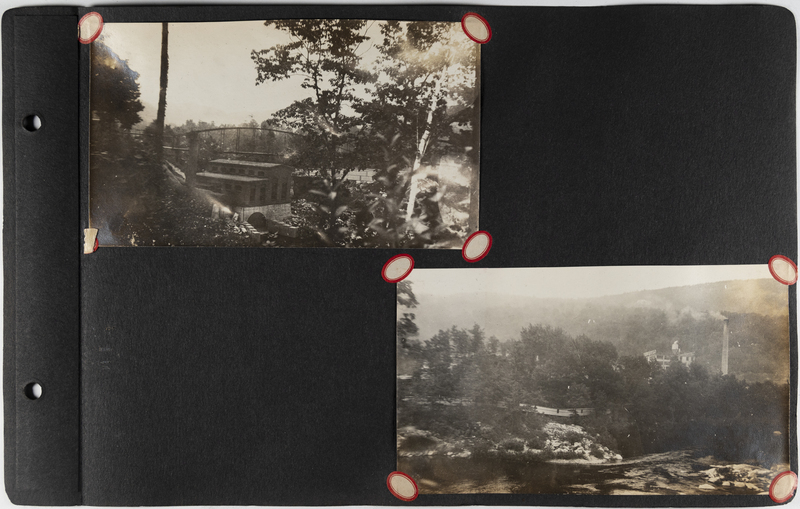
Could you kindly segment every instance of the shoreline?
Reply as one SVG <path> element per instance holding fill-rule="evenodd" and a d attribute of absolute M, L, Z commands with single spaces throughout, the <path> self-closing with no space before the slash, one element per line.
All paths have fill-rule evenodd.
<path fill-rule="evenodd" d="M 402 458 L 427 457 L 450 457 L 457 458 L 484 457 L 570 464 L 602 465 L 617 464 L 624 460 L 621 455 L 601 444 L 589 435 L 578 425 L 549 422 L 540 430 L 547 438 L 533 437 L 526 438 L 508 436 L 491 440 L 485 437 L 474 436 L 469 438 L 453 439 L 444 439 L 429 431 L 408 427 L 399 429 L 397 433 L 397 455 Z"/>

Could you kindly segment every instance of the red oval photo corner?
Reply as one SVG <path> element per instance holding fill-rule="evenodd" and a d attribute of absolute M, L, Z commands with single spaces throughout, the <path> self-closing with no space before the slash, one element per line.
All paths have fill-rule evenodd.
<path fill-rule="evenodd" d="M 410 255 L 404 254 L 400 254 L 389 259 L 383 267 L 381 274 L 384 280 L 390 283 L 396 283 L 406 278 L 411 272 L 414 266 L 414 260 Z"/>
<path fill-rule="evenodd" d="M 482 44 L 488 43 L 492 36 L 491 28 L 486 19 L 476 13 L 470 12 L 463 16 L 461 22 L 463 31 L 469 38 L 477 43 Z"/>
<path fill-rule="evenodd" d="M 791 471 L 786 471 L 777 475 L 773 480 L 769 489 L 769 497 L 775 502 L 781 504 L 790 500 L 793 496 L 797 487 L 798 479 L 797 475 Z"/>
<path fill-rule="evenodd" d="M 779 282 L 786 285 L 792 285 L 796 283 L 798 279 L 798 273 L 796 264 L 792 260 L 785 256 L 781 255 L 776 255 L 769 259 L 768 265 L 771 275 Z"/>
<path fill-rule="evenodd" d="M 387 486 L 390 492 L 396 497 L 401 500 L 408 502 L 412 501 L 418 497 L 418 488 L 413 478 L 402 472 L 396 471 L 389 474 L 387 478 Z"/>
<path fill-rule="evenodd" d="M 487 231 L 477 231 L 468 237 L 462 249 L 462 256 L 465 261 L 472 263 L 479 261 L 486 256 L 491 248 L 492 242 L 492 237 Z"/>
<path fill-rule="evenodd" d="M 79 31 L 79 42 L 83 44 L 89 44 L 99 37 L 102 31 L 104 23 L 102 16 L 96 12 L 90 12 L 83 16 L 78 23 Z"/>

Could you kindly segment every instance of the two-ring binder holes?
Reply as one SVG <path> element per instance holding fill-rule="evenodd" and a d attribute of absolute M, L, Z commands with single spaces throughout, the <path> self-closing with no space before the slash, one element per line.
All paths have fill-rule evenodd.
<path fill-rule="evenodd" d="M 41 128 L 42 124 L 41 120 L 39 116 L 34 114 L 35 115 L 29 115 L 23 118 L 22 123 L 23 128 L 30 132 L 34 132 Z"/>
<path fill-rule="evenodd" d="M 23 391 L 25 395 L 28 399 L 35 400 L 39 399 L 42 395 L 42 391 L 43 391 L 42 387 L 39 383 L 35 382 L 31 382 L 25 386 Z"/>

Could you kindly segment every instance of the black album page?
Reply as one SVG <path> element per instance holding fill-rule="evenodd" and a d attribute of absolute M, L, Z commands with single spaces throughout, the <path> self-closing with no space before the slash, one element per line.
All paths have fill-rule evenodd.
<path fill-rule="evenodd" d="M 40 8 L 10 10 L 3 17 L 5 485 L 12 502 L 29 505 L 385 505 L 762 506 L 791 500 L 797 481 L 796 393 L 797 388 L 796 26 L 791 11 L 770 5 L 557 7 L 282 5 L 245 6 Z"/>

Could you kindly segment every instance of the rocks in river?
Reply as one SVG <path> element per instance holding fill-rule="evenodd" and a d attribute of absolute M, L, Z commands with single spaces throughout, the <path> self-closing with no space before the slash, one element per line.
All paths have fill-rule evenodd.
<path fill-rule="evenodd" d="M 585 432 L 581 426 L 551 422 L 542 427 L 548 438 L 544 442 L 544 449 L 545 455 L 553 457 L 557 460 L 565 460 L 598 463 L 622 460 L 621 456 L 601 444 Z"/>
<path fill-rule="evenodd" d="M 541 430 L 531 430 L 519 436 L 497 435 L 489 426 L 483 426 L 480 433 L 458 437 L 441 437 L 429 431 L 410 426 L 400 427 L 397 432 L 397 449 L 399 457 L 419 457 L 442 456 L 457 458 L 482 457 L 486 455 L 504 457 L 524 458 L 530 460 L 567 461 L 581 463 L 615 463 L 623 460 L 621 455 L 611 450 L 599 442 L 599 436 L 593 437 L 586 433 L 581 426 L 551 422 L 544 425 Z"/>
<path fill-rule="evenodd" d="M 709 482 L 714 483 L 719 481 L 723 479 L 718 473 L 716 468 L 710 468 L 710 469 L 698 472 L 705 476 Z"/>
<path fill-rule="evenodd" d="M 708 484 L 702 484 L 698 486 L 699 489 L 704 490 L 713 490 L 716 488 L 712 485 Z"/>
<path fill-rule="evenodd" d="M 470 457 L 472 453 L 467 450 L 465 450 L 460 452 L 450 451 L 445 454 L 448 456 L 458 458 L 466 458 Z"/>

